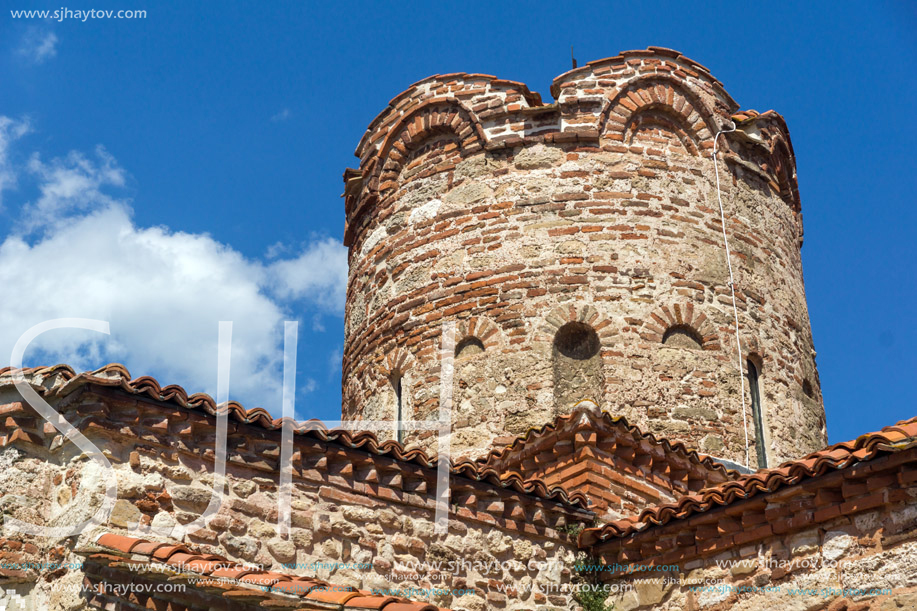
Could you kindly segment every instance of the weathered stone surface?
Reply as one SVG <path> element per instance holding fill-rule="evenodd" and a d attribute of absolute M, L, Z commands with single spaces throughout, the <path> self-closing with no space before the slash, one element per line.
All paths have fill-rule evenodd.
<path fill-rule="evenodd" d="M 125 528 L 132 524 L 136 524 L 140 520 L 141 512 L 134 504 L 127 500 L 120 499 L 115 502 L 109 518 L 109 523 L 115 526 Z"/>
<path fill-rule="evenodd" d="M 257 485 L 251 481 L 241 481 L 233 484 L 232 489 L 238 496 L 245 498 L 255 493 L 258 489 Z"/>
<path fill-rule="evenodd" d="M 267 541 L 266 545 L 272 556 L 282 563 L 289 563 L 294 561 L 296 557 L 296 548 L 294 544 L 291 540 L 286 540 L 276 537 Z"/>
<path fill-rule="evenodd" d="M 199 488 L 190 486 L 177 486 L 169 488 L 174 503 L 180 508 L 193 511 L 200 512 L 204 511 L 210 502 L 212 495 L 212 489 Z"/>
<path fill-rule="evenodd" d="M 672 410 L 672 415 L 677 418 L 696 420 L 715 420 L 717 417 L 717 413 L 715 410 L 706 408 L 695 408 L 677 407 Z"/>
<path fill-rule="evenodd" d="M 557 165 L 563 161 L 564 155 L 562 151 L 553 147 L 547 147 L 541 144 L 525 148 L 515 155 L 514 160 L 514 164 L 517 169 L 526 170 L 548 168 Z"/>
<path fill-rule="evenodd" d="M 877 611 L 896 611 L 910 609 L 917 609 L 917 593 L 907 593 L 893 596 L 890 598 L 882 602 Z"/>
<path fill-rule="evenodd" d="M 230 554 L 241 559 L 251 561 L 255 561 L 259 547 L 259 542 L 249 537 L 239 537 L 229 534 L 224 534 L 219 538 L 222 544 Z"/>

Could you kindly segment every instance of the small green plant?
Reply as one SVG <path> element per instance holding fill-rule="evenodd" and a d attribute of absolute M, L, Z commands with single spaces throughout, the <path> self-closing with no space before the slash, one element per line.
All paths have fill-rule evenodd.
<path fill-rule="evenodd" d="M 601 590 L 596 590 L 590 589 L 576 593 L 575 597 L 578 603 L 582 606 L 584 611 L 613 611 L 615 608 L 615 603 L 606 603 L 607 597 L 606 593 Z"/>
<path fill-rule="evenodd" d="M 584 525 L 579 523 L 575 523 L 571 524 L 568 524 L 558 527 L 557 530 L 566 534 L 571 538 L 575 539 L 584 528 Z"/>
<path fill-rule="evenodd" d="M 574 582 L 588 586 L 577 590 L 574 597 L 578 603 L 582 606 L 584 611 L 612 611 L 615 607 L 615 603 L 607 603 L 608 594 L 604 591 L 601 576 L 601 560 L 582 551 L 577 554 L 574 567 L 576 576 Z"/>
<path fill-rule="evenodd" d="M 606 602 L 608 597 L 602 586 L 600 564 L 599 559 L 580 551 L 576 554 L 572 568 L 574 574 L 573 583 L 577 585 L 585 585 L 589 587 L 577 588 L 573 598 L 580 604 L 584 611 L 613 611 L 615 604 Z M 587 525 L 579 522 L 558 527 L 557 530 L 566 534 L 574 541 Z M 600 523 L 596 517 L 591 525 L 596 526 Z"/>

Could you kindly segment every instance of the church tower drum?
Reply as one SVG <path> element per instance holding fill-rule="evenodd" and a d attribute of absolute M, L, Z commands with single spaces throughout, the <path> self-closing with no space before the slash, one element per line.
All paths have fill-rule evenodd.
<path fill-rule="evenodd" d="M 546 104 L 523 84 L 480 74 L 447 74 L 425 78 L 394 98 L 369 126 L 356 151 L 360 169 L 345 171 L 346 243 L 350 252 L 343 367 L 343 417 L 348 420 L 416 421 L 437 419 L 440 394 L 440 344 L 444 322 L 455 322 L 452 455 L 478 455 L 495 442 L 526 433 L 586 399 L 644 429 L 709 454 L 745 463 L 747 427 L 751 465 L 775 464 L 825 445 L 825 418 L 806 303 L 801 262 L 802 221 L 793 150 L 786 124 L 780 114 L 743 111 L 705 67 L 672 50 L 653 47 L 590 63 L 559 76 L 550 87 L 555 103 Z M 734 126 L 718 137 L 719 178 L 735 283 L 742 354 L 737 353 L 733 308 L 712 157 L 715 135 Z M 435 432 L 429 429 L 403 431 L 403 441 L 436 448 Z M 740 381 L 746 394 L 743 415 Z"/>

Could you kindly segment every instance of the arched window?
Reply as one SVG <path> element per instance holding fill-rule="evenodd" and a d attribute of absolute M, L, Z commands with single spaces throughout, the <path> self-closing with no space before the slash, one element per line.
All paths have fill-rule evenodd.
<path fill-rule="evenodd" d="M 662 343 L 667 346 L 676 348 L 699 349 L 703 349 L 703 339 L 695 329 L 688 325 L 673 325 L 666 330 L 662 339 Z"/>
<path fill-rule="evenodd" d="M 404 432 L 402 425 L 404 418 L 404 403 L 402 382 L 403 380 L 401 373 L 396 373 L 391 378 L 391 383 L 394 391 L 395 399 L 395 438 L 399 443 L 403 443 L 404 439 Z"/>
<path fill-rule="evenodd" d="M 581 322 L 569 322 L 558 329 L 554 338 L 552 354 L 553 358 L 554 390 L 555 408 L 561 412 L 567 411 L 580 401 L 587 398 L 599 404 L 603 393 L 604 381 L 600 350 L 600 340 L 595 330 L 590 326 Z"/>
<path fill-rule="evenodd" d="M 751 401 L 751 407 L 755 433 L 755 442 L 758 468 L 767 468 L 767 461 L 764 438 L 764 431 L 761 406 L 758 368 L 752 360 L 748 358 L 747 363 L 748 378 Z"/>
<path fill-rule="evenodd" d="M 481 353 L 485 351 L 485 347 L 482 341 L 478 337 L 470 336 L 463 339 L 456 345 L 455 352 L 455 358 L 466 358 Z"/>
<path fill-rule="evenodd" d="M 813 387 L 809 379 L 804 379 L 802 386 L 802 390 L 806 397 L 813 399 L 815 398 L 815 395 Z"/>

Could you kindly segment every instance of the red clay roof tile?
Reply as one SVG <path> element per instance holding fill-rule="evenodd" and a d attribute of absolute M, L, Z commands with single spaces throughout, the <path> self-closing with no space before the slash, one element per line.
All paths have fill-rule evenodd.
<path fill-rule="evenodd" d="M 216 578 L 239 579 L 243 576 L 259 571 L 258 569 L 239 565 L 234 566 L 224 566 L 212 572 L 209 576 Z"/>
<path fill-rule="evenodd" d="M 174 545 L 157 548 L 152 555 L 154 559 L 165 562 L 167 560 L 173 555 L 177 553 L 186 553 L 191 552 L 185 545 L 177 544 L 179 545 Z"/>
<path fill-rule="evenodd" d="M 357 596 L 347 601 L 345 605 L 345 609 L 357 609 L 378 610 L 389 604 L 397 601 L 396 597 L 370 596 Z"/>
<path fill-rule="evenodd" d="M 112 548 L 125 553 L 130 552 L 132 548 L 147 542 L 148 541 L 111 533 L 105 533 L 97 540 L 97 544 L 106 547 Z"/>
<path fill-rule="evenodd" d="M 162 547 L 168 546 L 169 544 L 158 542 L 140 542 L 130 550 L 132 553 L 144 555 L 152 555 L 154 551 Z M 100 539 L 99 544 L 103 544 Z"/>
<path fill-rule="evenodd" d="M 505 447 L 493 450 L 486 455 L 473 461 L 460 461 L 457 468 L 466 463 L 475 464 L 482 473 L 495 468 L 500 469 L 515 455 L 522 453 L 527 446 L 547 436 L 564 431 L 571 433 L 582 430 L 595 431 L 602 427 L 606 427 L 631 438 L 637 442 L 645 440 L 657 447 L 666 455 L 676 456 L 689 462 L 711 475 L 716 474 L 715 482 L 738 477 L 739 472 L 728 469 L 713 458 L 690 449 L 680 442 L 672 442 L 667 439 L 643 432 L 637 427 L 629 424 L 623 416 L 614 416 L 604 411 L 599 412 L 586 406 L 578 406 L 570 413 L 558 416 L 554 421 L 532 429 L 512 441 Z M 524 478 L 524 473 L 518 475 Z M 588 421 L 583 422 L 584 416 Z"/>
<path fill-rule="evenodd" d="M 88 384 L 108 387 L 133 395 L 145 396 L 158 402 L 172 403 L 186 409 L 200 411 L 212 416 L 225 411 L 235 421 L 271 430 L 282 429 L 283 419 L 274 419 L 263 407 L 246 410 L 235 401 L 219 407 L 211 396 L 201 393 L 190 395 L 179 385 L 162 386 L 153 377 L 145 376 L 133 379 L 125 366 L 113 363 L 92 371 L 78 374 L 67 365 L 18 369 L 41 394 L 48 396 L 64 396 Z M 305 435 L 349 448 L 360 449 L 378 455 L 389 456 L 399 461 L 415 463 L 430 468 L 438 467 L 438 455 L 429 455 L 419 448 L 408 449 L 396 441 L 380 442 L 373 432 L 342 429 L 329 429 L 317 419 L 296 423 L 294 434 Z M 584 509 L 588 507 L 587 497 L 580 493 L 569 494 L 559 486 L 551 487 L 539 480 L 529 482 L 518 474 L 495 474 L 480 472 L 476 464 L 468 462 L 457 464 L 453 462 L 450 469 L 453 474 L 472 477 L 478 481 L 485 479 L 495 485 Z M 9 367 L 0 368 L 0 387 L 9 383 L 14 371 Z"/>
<path fill-rule="evenodd" d="M 359 596 L 358 592 L 344 590 L 343 587 L 331 586 L 323 586 L 312 590 L 306 596 L 307 599 L 323 602 L 328 602 L 343 605 L 348 601 Z"/>
<path fill-rule="evenodd" d="M 844 469 L 857 463 L 871 460 L 880 454 L 913 447 L 917 440 L 917 417 L 884 428 L 880 431 L 862 435 L 855 440 L 835 444 L 797 460 L 787 462 L 774 469 L 762 469 L 755 473 L 742 476 L 735 480 L 704 489 L 697 493 L 684 496 L 675 502 L 647 508 L 637 516 L 611 522 L 599 527 L 585 529 L 579 536 L 579 546 L 584 547 L 612 538 L 620 538 L 645 530 L 652 525 L 662 525 L 674 520 L 684 519 L 696 513 L 705 512 L 717 506 L 727 505 L 762 492 L 773 492 L 782 487 L 797 484 L 805 480 L 819 476 L 830 470 Z M 902 430 L 912 435 L 903 438 Z"/>
<path fill-rule="evenodd" d="M 210 554 L 196 554 L 183 545 L 156 543 L 112 533 L 105 533 L 97 539 L 96 546 L 122 554 L 98 553 L 91 550 L 84 552 L 90 558 L 105 563 L 114 568 L 126 568 L 129 564 L 124 558 L 140 555 L 160 554 L 170 566 L 179 566 L 186 571 L 209 575 L 210 579 L 197 580 L 192 586 L 208 590 L 223 590 L 223 596 L 242 601 L 249 599 L 259 600 L 276 593 L 298 596 L 315 605 L 347 605 L 348 609 L 360 610 L 427 611 L 440 611 L 435 606 L 378 595 L 348 586 L 338 586 L 314 579 L 261 570 L 234 562 L 221 556 Z M 250 586 L 262 586 L 263 589 L 252 590 Z"/>
<path fill-rule="evenodd" d="M 271 586 L 282 581 L 291 581 L 290 577 L 278 573 L 268 572 L 254 572 L 243 576 L 239 580 L 240 582 L 263 586 Z"/>
<path fill-rule="evenodd" d="M 186 562 L 194 560 L 203 560 L 202 556 L 189 553 L 178 552 L 170 555 L 166 563 L 173 566 L 183 566 Z"/>
<path fill-rule="evenodd" d="M 272 589 L 279 592 L 300 596 L 304 596 L 317 587 L 321 587 L 322 583 L 317 581 L 299 578 L 295 578 L 291 580 L 279 582 L 273 585 Z"/>
<path fill-rule="evenodd" d="M 226 560 L 212 560 L 196 559 L 188 562 L 185 566 L 186 570 L 207 575 L 211 574 L 215 570 L 226 565 Z"/>

